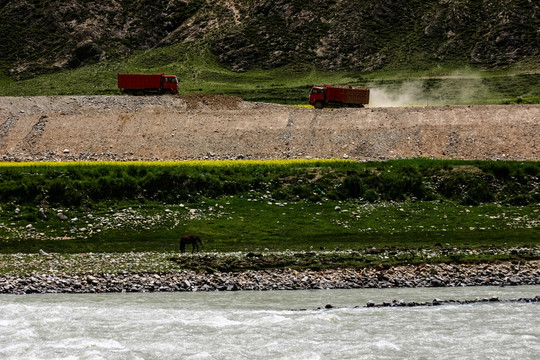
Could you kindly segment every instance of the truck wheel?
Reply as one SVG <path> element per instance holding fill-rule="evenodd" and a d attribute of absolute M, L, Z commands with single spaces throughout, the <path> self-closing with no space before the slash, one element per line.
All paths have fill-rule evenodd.
<path fill-rule="evenodd" d="M 323 103 L 321 101 L 317 101 L 316 103 L 315 101 L 314 107 L 317 109 L 323 109 Z"/>
<path fill-rule="evenodd" d="M 139 96 L 144 96 L 144 91 L 142 90 L 138 90 L 140 91 L 137 91 L 136 95 Z"/>

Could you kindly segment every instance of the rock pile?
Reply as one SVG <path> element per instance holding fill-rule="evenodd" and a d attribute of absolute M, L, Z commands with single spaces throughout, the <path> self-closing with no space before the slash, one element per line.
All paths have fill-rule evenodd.
<path fill-rule="evenodd" d="M 395 299 L 390 302 L 385 302 L 377 304 L 371 301 L 367 302 L 366 307 L 405 307 L 428 306 L 451 305 L 459 305 L 480 303 L 499 302 L 513 302 L 532 303 L 536 303 L 540 302 L 540 294 L 532 298 L 523 298 L 504 300 L 499 300 L 498 296 L 493 296 L 489 298 L 477 298 L 470 300 L 447 300 L 435 299 L 430 302 L 417 302 L 413 301 L 409 302 L 406 302 L 402 300 L 395 300 Z M 325 307 L 329 308 L 328 305 Z"/>
<path fill-rule="evenodd" d="M 0 278 L 0 293 L 9 294 L 56 293 L 146 292 L 203 291 L 276 290 L 335 289 L 409 287 L 429 287 L 534 285 L 540 285 L 540 261 L 530 261 L 518 265 L 509 264 L 445 265 L 398 266 L 387 269 L 368 268 L 362 269 L 337 269 L 324 271 L 284 269 L 218 273 L 205 273 L 185 270 L 166 272 L 133 272 L 123 271 L 115 273 L 89 273 L 71 274 L 63 272 L 36 273 L 28 276 L 14 275 L 5 275 Z"/>
<path fill-rule="evenodd" d="M 379 308 L 382 307 L 408 307 L 429 306 L 452 305 L 461 305 L 481 303 L 494 303 L 498 302 L 505 303 L 540 303 L 540 295 L 530 298 L 516 298 L 505 300 L 500 300 L 496 295 L 489 298 L 477 298 L 470 300 L 442 300 L 437 298 L 432 301 L 420 302 L 412 301 L 408 302 L 401 300 L 384 301 L 384 302 L 378 304 L 372 301 L 368 301 L 364 307 L 372 308 L 375 307 Z M 335 309 L 336 307 L 328 303 L 323 309 Z M 322 310 L 320 306 L 317 310 Z M 306 310 L 305 308 L 300 310 Z"/>

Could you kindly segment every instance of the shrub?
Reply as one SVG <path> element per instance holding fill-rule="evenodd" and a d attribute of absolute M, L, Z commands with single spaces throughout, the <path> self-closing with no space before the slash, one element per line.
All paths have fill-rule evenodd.
<path fill-rule="evenodd" d="M 512 197 L 508 200 L 508 204 L 516 206 L 524 206 L 530 203 L 531 201 L 530 197 L 528 195 L 522 194 L 524 195 L 519 195 Z"/>
<path fill-rule="evenodd" d="M 371 189 L 367 189 L 364 194 L 364 199 L 369 202 L 372 203 L 373 203 L 379 200 L 379 196 L 377 192 L 375 190 Z"/>
<path fill-rule="evenodd" d="M 313 192 L 311 188 L 311 186 L 302 184 L 295 184 L 290 187 L 290 191 L 293 195 L 302 199 L 306 199 L 312 196 Z"/>
<path fill-rule="evenodd" d="M 539 176 L 540 172 L 540 168 L 538 166 L 528 165 L 524 167 L 524 172 L 526 175 L 533 176 Z"/>
<path fill-rule="evenodd" d="M 436 189 L 439 194 L 448 199 L 454 200 L 458 200 L 462 197 L 465 186 L 472 180 L 470 177 L 460 173 L 450 176 L 446 176 L 442 177 L 436 185 Z"/>
<path fill-rule="evenodd" d="M 342 197 L 347 198 L 359 198 L 363 196 L 366 190 L 361 178 L 358 175 L 354 174 L 348 176 L 344 179 L 343 184 L 340 188 Z"/>
<path fill-rule="evenodd" d="M 371 163 L 361 163 L 338 161 L 229 162 L 225 161 L 134 164 L 117 163 L 80 165 L 62 164 L 0 165 L 0 201 L 38 205 L 45 197 L 51 204 L 73 205 L 111 200 L 154 200 L 175 202 L 179 200 L 194 201 L 199 197 L 218 197 L 224 195 L 239 195 L 252 190 L 259 192 L 270 192 L 275 199 L 284 200 L 358 199 L 363 198 L 371 202 L 382 200 L 402 201 L 406 199 L 430 200 L 436 198 L 447 199 L 469 204 L 476 204 L 498 200 L 519 203 L 533 202 L 540 196 L 536 191 L 539 185 L 539 162 L 464 162 L 420 159 Z"/>
<path fill-rule="evenodd" d="M 495 178 L 500 179 L 506 179 L 510 177 L 511 173 L 511 169 L 509 164 L 505 163 L 496 163 L 490 162 L 486 167 L 485 165 L 483 170 L 492 174 Z"/>
<path fill-rule="evenodd" d="M 494 200 L 493 194 L 489 188 L 489 184 L 485 180 L 481 179 L 477 179 L 475 182 L 471 183 L 469 187 L 466 192 L 466 196 L 463 199 L 464 204 L 469 205 L 477 205 L 483 203 L 490 202 Z"/>
<path fill-rule="evenodd" d="M 65 197 L 66 189 L 66 182 L 61 179 L 58 178 L 51 181 L 46 188 L 49 202 L 53 203 L 54 204 L 61 204 Z"/>

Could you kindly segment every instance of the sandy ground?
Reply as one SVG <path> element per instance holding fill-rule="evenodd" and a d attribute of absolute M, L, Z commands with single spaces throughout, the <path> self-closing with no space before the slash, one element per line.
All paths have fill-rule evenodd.
<path fill-rule="evenodd" d="M 540 160 L 540 105 L 449 106 L 352 109 L 348 108 L 319 110 L 281 105 L 245 102 L 238 98 L 213 95 L 185 95 L 140 97 L 118 96 L 0 97 L 0 161 L 52 160 L 120 160 L 247 159 L 318 158 L 349 158 L 363 160 L 375 160 L 418 157 L 428 157 L 452 159 L 491 159 Z"/>

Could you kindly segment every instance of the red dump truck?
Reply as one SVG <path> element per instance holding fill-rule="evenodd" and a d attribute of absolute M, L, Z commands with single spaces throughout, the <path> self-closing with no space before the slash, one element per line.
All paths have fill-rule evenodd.
<path fill-rule="evenodd" d="M 178 93 L 178 80 L 176 75 L 166 75 L 163 73 L 155 75 L 125 74 L 118 74 L 118 87 L 128 94 L 131 95 L 137 95 L 141 96 L 148 93 L 161 94 L 167 93 L 172 94 Z"/>
<path fill-rule="evenodd" d="M 311 89 L 309 103 L 319 110 L 325 107 L 340 107 L 344 106 L 351 107 L 364 107 L 364 105 L 369 103 L 369 96 L 370 92 L 369 89 L 349 86 L 340 87 L 336 86 L 334 87 L 326 84 L 323 86 L 315 86 Z"/>

